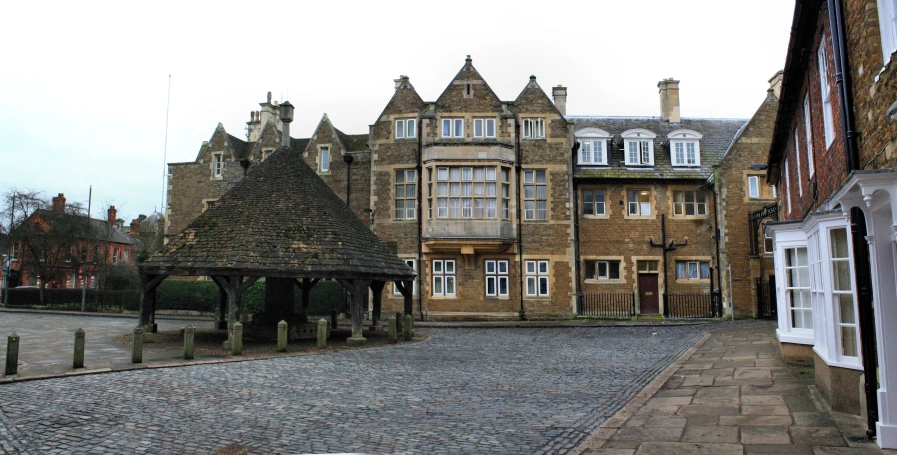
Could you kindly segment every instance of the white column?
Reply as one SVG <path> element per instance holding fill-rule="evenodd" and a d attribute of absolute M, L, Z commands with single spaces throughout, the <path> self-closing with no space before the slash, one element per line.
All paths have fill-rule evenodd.
<path fill-rule="evenodd" d="M 897 331 L 893 330 L 897 323 L 897 277 L 895 277 L 895 266 L 891 227 L 893 223 L 890 211 L 886 210 L 876 213 L 871 210 L 865 210 L 867 217 L 867 226 L 870 235 L 866 238 L 870 244 L 870 261 L 872 265 L 874 304 L 880 383 L 878 391 L 879 409 L 879 421 L 877 425 L 877 442 L 883 448 L 897 448 Z"/>

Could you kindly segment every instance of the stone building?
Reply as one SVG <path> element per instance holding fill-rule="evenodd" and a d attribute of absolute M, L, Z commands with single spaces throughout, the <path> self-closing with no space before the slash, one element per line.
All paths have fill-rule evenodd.
<path fill-rule="evenodd" d="M 425 101 L 405 75 L 395 80 L 395 92 L 366 134 L 343 134 L 325 114 L 309 139 L 290 139 L 292 145 L 318 174 L 382 240 L 419 273 L 414 288 L 414 315 L 427 318 L 545 318 L 581 315 L 630 317 L 639 313 L 685 317 L 713 316 L 712 293 L 720 291 L 716 228 L 716 201 L 710 177 L 726 151 L 734 156 L 745 152 L 731 143 L 746 120 L 680 117 L 678 81 L 670 79 L 658 83 L 662 115 L 654 117 L 566 116 L 566 87 L 552 87 L 550 97 L 531 76 L 514 100 L 500 100 L 469 59 L 435 101 Z M 173 236 L 265 157 L 265 152 L 278 146 L 283 129 L 275 105 L 269 99 L 250 115 L 247 141 L 229 135 L 220 124 L 193 162 L 170 164 L 167 236 Z M 383 292 L 383 310 L 403 309 L 400 291 L 389 285 Z M 735 160 L 729 167 L 741 177 L 739 167 L 751 160 Z"/>
<path fill-rule="evenodd" d="M 897 8 L 891 0 L 797 0 L 783 82 L 782 96 L 769 155 L 769 181 L 778 186 L 781 223 L 770 223 L 767 231 L 773 237 L 779 302 L 779 339 L 784 355 L 810 358 L 815 364 L 817 386 L 835 411 L 863 414 L 869 425 L 868 436 L 874 436 L 882 448 L 897 448 L 897 336 L 891 328 L 897 320 L 897 281 L 895 277 L 894 228 L 897 224 L 897 179 L 895 150 L 897 83 L 891 64 L 897 45 Z"/>
<path fill-rule="evenodd" d="M 775 275 L 772 256 L 773 250 L 772 239 L 764 234 L 765 223 L 777 220 L 776 188 L 766 183 L 766 161 L 772 136 L 773 126 L 777 110 L 782 71 L 770 78 L 770 85 L 765 98 L 753 116 L 739 131 L 721 160 L 713 175 L 714 192 L 718 207 L 717 220 L 721 242 L 720 268 L 722 272 L 721 287 L 723 294 L 733 309 L 735 318 L 754 317 L 774 318 L 775 314 Z"/>

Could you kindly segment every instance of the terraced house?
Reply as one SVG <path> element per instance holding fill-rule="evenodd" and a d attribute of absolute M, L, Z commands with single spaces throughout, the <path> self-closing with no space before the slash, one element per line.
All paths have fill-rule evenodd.
<path fill-rule="evenodd" d="M 395 80 L 395 92 L 366 134 L 343 134 L 325 115 L 309 139 L 290 139 L 291 146 L 303 151 L 303 157 L 363 221 L 419 274 L 414 288 L 413 313 L 424 318 L 488 318 L 567 317 L 577 313 L 627 317 L 637 314 L 705 316 L 720 312 L 712 307 L 711 292 L 719 290 L 715 193 L 709 178 L 746 120 L 685 118 L 680 117 L 678 82 L 669 78 L 658 83 L 662 115 L 654 117 L 567 116 L 565 86 L 552 87 L 550 97 L 532 75 L 514 100 L 500 100 L 469 58 L 435 101 L 425 101 L 405 75 Z M 279 144 L 283 129 L 276 104 L 269 99 L 250 115 L 247 141 L 229 135 L 220 124 L 194 162 L 170 164 L 168 235 L 175 234 Z M 403 309 L 403 299 L 398 289 L 383 289 L 384 310 Z"/>

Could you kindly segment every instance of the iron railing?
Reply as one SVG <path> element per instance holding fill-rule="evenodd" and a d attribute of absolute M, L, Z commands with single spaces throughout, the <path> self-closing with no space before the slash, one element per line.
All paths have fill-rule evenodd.
<path fill-rule="evenodd" d="M 718 293 L 671 293 L 666 295 L 666 299 L 668 307 L 667 312 L 667 317 L 671 319 L 714 318 L 721 316 L 718 303 Z"/>
<path fill-rule="evenodd" d="M 584 293 L 578 295 L 578 315 L 583 316 L 622 319 L 633 317 L 636 314 L 635 297 L 634 293 Z"/>
<path fill-rule="evenodd" d="M 757 300 L 757 317 L 761 319 L 777 319 L 777 302 L 775 290 L 772 287 L 770 281 L 757 277 L 755 281 Z"/>

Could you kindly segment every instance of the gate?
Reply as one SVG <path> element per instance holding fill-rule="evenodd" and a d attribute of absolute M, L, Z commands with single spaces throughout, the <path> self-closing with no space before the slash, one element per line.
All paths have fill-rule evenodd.
<path fill-rule="evenodd" d="M 772 275 L 769 280 L 763 280 L 761 277 L 755 278 L 755 283 L 757 299 L 757 317 L 761 319 L 777 319 L 777 305 L 775 287 L 775 279 Z"/>

